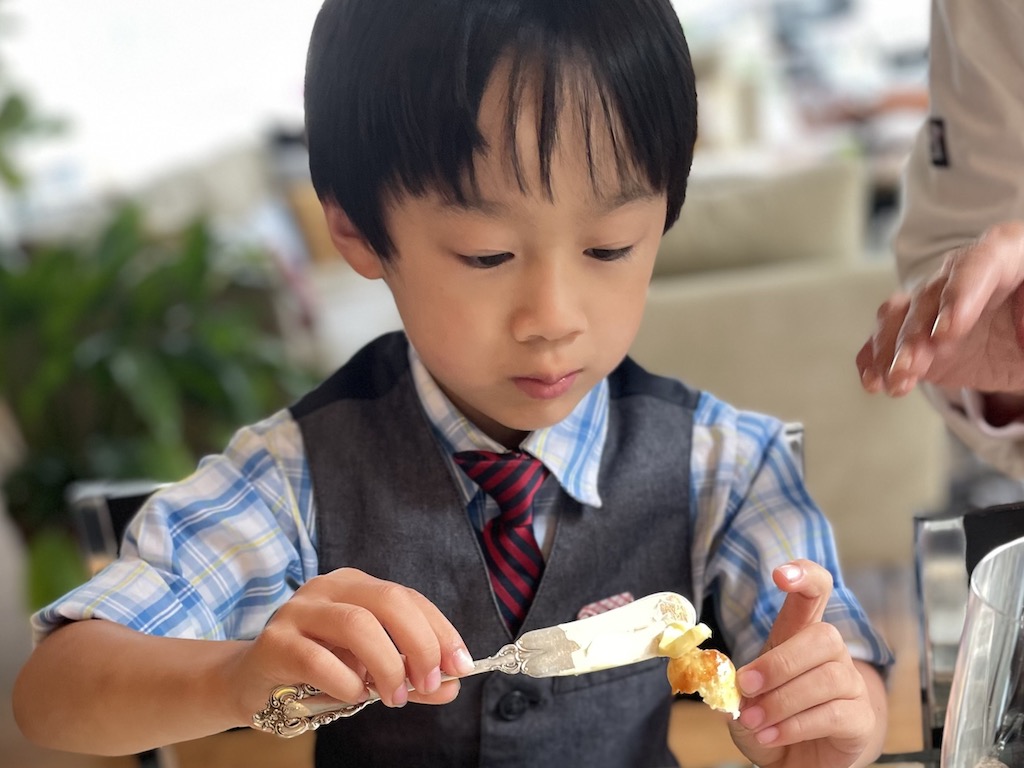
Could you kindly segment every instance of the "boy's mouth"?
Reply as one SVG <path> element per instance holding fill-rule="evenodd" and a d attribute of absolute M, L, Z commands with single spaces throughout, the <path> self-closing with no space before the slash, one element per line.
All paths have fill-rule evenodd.
<path fill-rule="evenodd" d="M 554 376 L 520 377 L 513 378 L 513 382 L 523 393 L 532 398 L 542 400 L 553 399 L 561 396 L 569 390 L 575 381 L 580 371 L 576 370 L 566 374 Z"/>

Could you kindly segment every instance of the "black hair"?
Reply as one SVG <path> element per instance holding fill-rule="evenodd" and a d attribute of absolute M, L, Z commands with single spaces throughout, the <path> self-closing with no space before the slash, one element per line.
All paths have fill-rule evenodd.
<path fill-rule="evenodd" d="M 306 127 L 312 182 L 320 198 L 339 204 L 381 258 L 390 258 L 393 246 L 385 226 L 384 205 L 398 195 L 436 191 L 453 201 L 465 201 L 467 180 L 473 186 L 473 157 L 487 148 L 477 124 L 480 102 L 498 61 L 506 56 L 510 63 L 507 122 L 511 162 L 522 187 L 523 178 L 515 148 L 515 125 L 526 79 L 540 84 L 537 135 L 540 152 L 540 177 L 550 193 L 550 165 L 560 104 L 568 86 L 578 102 L 589 148 L 591 120 L 597 115 L 608 128 L 620 172 L 634 168 L 655 191 L 667 193 L 666 230 L 675 222 L 684 199 L 696 135 L 696 97 L 693 70 L 685 38 L 670 0 L 326 0 L 315 21 L 306 64 L 305 95 Z"/>

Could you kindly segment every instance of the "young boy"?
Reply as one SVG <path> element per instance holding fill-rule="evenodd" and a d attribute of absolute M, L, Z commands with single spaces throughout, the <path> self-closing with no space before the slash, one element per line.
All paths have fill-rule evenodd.
<path fill-rule="evenodd" d="M 684 37 L 669 0 L 327 0 L 314 27 L 307 64 L 306 105 L 311 169 L 334 243 L 357 273 L 388 283 L 406 331 L 378 339 L 294 407 L 238 434 L 223 455 L 206 459 L 193 476 L 153 497 L 130 529 L 119 562 L 33 619 L 42 639 L 20 676 L 14 696 L 18 722 L 31 739 L 66 750 L 123 754 L 249 724 L 276 684 L 304 681 L 343 701 L 362 701 L 370 680 L 384 701 L 318 731 L 317 765 L 573 765 L 616 768 L 675 764 L 665 742 L 671 700 L 662 660 L 577 677 L 546 679 L 491 674 L 442 683 L 527 630 L 574 619 L 581 609 L 610 597 L 672 590 L 699 602 L 716 594 L 724 637 L 741 667 L 742 715 L 729 726 L 739 748 L 760 767 L 798 768 L 866 765 L 879 753 L 886 714 L 881 676 L 890 656 L 839 579 L 829 526 L 807 495 L 776 420 L 735 410 L 711 396 L 647 373 L 625 358 L 638 327 L 661 234 L 675 221 L 684 197 L 696 130 L 694 78 Z M 538 493 L 533 500 L 493 489 L 477 459 L 498 463 Z"/>

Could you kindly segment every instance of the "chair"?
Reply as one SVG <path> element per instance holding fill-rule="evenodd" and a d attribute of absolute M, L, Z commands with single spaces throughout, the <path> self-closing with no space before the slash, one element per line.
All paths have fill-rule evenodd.
<path fill-rule="evenodd" d="M 152 481 L 80 481 L 71 484 L 65 494 L 77 532 L 78 541 L 90 572 L 95 573 L 118 556 L 124 533 L 131 520 L 149 496 L 163 485 Z M 155 749 L 137 754 L 139 768 L 175 768 L 177 762 L 169 750 Z"/>
<path fill-rule="evenodd" d="M 91 572 L 95 573 L 104 565 L 118 556 L 124 532 L 131 520 L 147 498 L 165 484 L 147 480 L 115 481 L 98 481 L 79 481 L 71 484 L 65 494 L 76 529 L 79 544 Z"/>

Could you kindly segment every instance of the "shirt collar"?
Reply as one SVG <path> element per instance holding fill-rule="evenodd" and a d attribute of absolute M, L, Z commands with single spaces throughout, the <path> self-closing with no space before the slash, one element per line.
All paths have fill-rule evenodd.
<path fill-rule="evenodd" d="M 602 505 L 598 489 L 598 475 L 607 431 L 608 415 L 608 383 L 604 378 L 589 391 L 566 418 L 554 425 L 531 432 L 520 445 L 520 449 L 539 459 L 556 478 L 563 489 L 580 503 L 598 508 Z M 410 344 L 408 348 L 411 371 L 418 396 L 436 435 L 449 455 L 462 450 L 487 450 L 501 453 L 507 450 L 476 427 L 453 405 L 434 380 Z M 467 505 L 477 491 L 477 486 L 462 471 L 456 471 Z"/>

